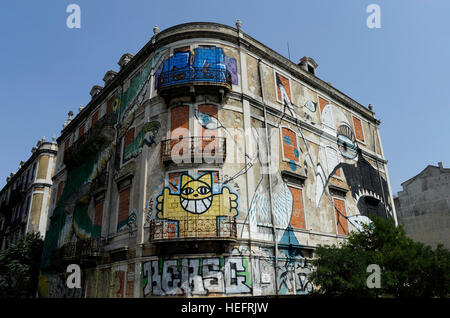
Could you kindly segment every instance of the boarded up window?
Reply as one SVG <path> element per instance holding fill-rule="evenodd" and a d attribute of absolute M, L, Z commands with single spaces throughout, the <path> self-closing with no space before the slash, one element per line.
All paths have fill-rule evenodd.
<path fill-rule="evenodd" d="M 290 192 L 291 191 L 293 199 L 292 212 L 290 223 L 291 227 L 295 229 L 306 229 L 305 217 L 304 212 L 303 199 L 302 194 L 302 190 L 298 188 L 290 187 L 289 188 Z"/>
<path fill-rule="evenodd" d="M 134 137 L 135 128 L 133 127 L 134 128 L 129 129 L 126 134 L 124 140 L 124 148 L 126 147 L 133 141 Z"/>
<path fill-rule="evenodd" d="M 130 197 L 131 187 L 130 187 L 120 192 L 119 199 L 118 223 L 118 229 L 123 227 L 127 220 L 129 215 Z"/>
<path fill-rule="evenodd" d="M 103 200 L 96 203 L 95 208 L 94 224 L 100 226 L 102 225 L 103 209 L 104 204 L 104 200 Z"/>
<path fill-rule="evenodd" d="M 321 114 L 323 110 L 328 103 L 329 105 L 329 102 L 323 98 L 319 96 L 319 102 L 320 112 Z"/>
<path fill-rule="evenodd" d="M 218 141 L 215 137 L 219 136 L 216 123 L 218 118 L 218 111 L 217 106 L 213 105 L 208 105 L 204 104 L 198 106 L 198 121 L 200 125 L 199 129 L 200 131 L 200 135 L 202 138 L 201 151 L 205 150 L 205 146 L 213 156 L 215 153 L 215 151 L 218 147 Z"/>
<path fill-rule="evenodd" d="M 83 123 L 79 128 L 79 134 L 78 136 L 80 137 L 84 134 L 85 130 L 85 124 Z"/>
<path fill-rule="evenodd" d="M 99 111 L 98 110 L 93 114 L 92 119 L 92 125 L 91 123 L 92 127 L 93 127 L 98 120 Z"/>
<path fill-rule="evenodd" d="M 110 98 L 107 103 L 106 114 L 107 115 L 109 115 L 111 113 L 113 105 L 115 98 L 115 96 L 114 96 Z"/>
<path fill-rule="evenodd" d="M 346 217 L 345 202 L 345 201 L 340 199 L 334 198 L 334 205 L 336 218 L 337 226 L 337 230 L 339 235 L 348 235 L 348 226 Z"/>
<path fill-rule="evenodd" d="M 183 141 L 178 140 L 189 136 L 189 106 L 178 106 L 171 109 L 171 131 L 170 140 L 171 138 L 170 147 L 170 151 L 172 152 L 173 147 L 180 142 L 184 142 L 176 148 L 180 150 L 176 153 L 181 156 L 184 152 L 183 148 L 184 149 L 188 149 L 189 143 L 186 139 Z"/>
<path fill-rule="evenodd" d="M 62 181 L 58 184 L 57 193 L 56 202 L 58 202 L 61 196 L 63 188 L 64 188 L 64 182 Z"/>
<path fill-rule="evenodd" d="M 70 138 L 67 138 L 65 141 L 64 146 L 64 150 L 67 150 L 70 146 Z"/>
<path fill-rule="evenodd" d="M 362 127 L 361 120 L 353 116 L 353 121 L 355 133 L 355 138 L 356 136 L 357 140 L 364 142 L 364 138 L 363 131 Z"/>
<path fill-rule="evenodd" d="M 276 74 L 277 96 L 278 100 L 283 102 L 284 101 L 282 89 L 283 88 L 288 97 L 290 102 L 292 102 L 292 101 L 290 93 L 290 86 L 289 79 L 280 74 L 276 73 Z"/>
<path fill-rule="evenodd" d="M 178 106 L 171 109 L 171 139 L 175 139 L 181 136 L 183 137 L 188 135 L 189 131 L 189 106 Z"/>
<path fill-rule="evenodd" d="M 283 153 L 285 158 L 291 162 L 299 164 L 300 160 L 300 153 L 297 144 L 297 140 L 295 132 L 287 128 L 282 127 L 282 131 Z"/>

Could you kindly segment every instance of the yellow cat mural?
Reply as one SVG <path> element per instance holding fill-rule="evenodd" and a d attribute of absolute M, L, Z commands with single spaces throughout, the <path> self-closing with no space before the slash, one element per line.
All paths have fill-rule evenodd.
<path fill-rule="evenodd" d="M 163 193 L 157 197 L 157 217 L 178 222 L 178 237 L 216 236 L 218 233 L 218 222 L 220 217 L 234 217 L 238 214 L 237 205 L 237 195 L 231 192 L 227 187 L 223 187 L 220 193 L 213 193 L 212 184 L 212 173 L 207 173 L 196 179 L 195 179 L 186 174 L 181 175 L 180 194 L 172 194 L 169 188 L 164 188 Z"/>

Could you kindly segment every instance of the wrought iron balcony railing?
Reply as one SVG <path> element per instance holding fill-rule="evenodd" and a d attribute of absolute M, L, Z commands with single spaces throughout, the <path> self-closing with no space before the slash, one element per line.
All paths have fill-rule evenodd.
<path fill-rule="evenodd" d="M 207 84 L 212 85 L 216 84 L 221 85 L 225 84 L 231 87 L 232 83 L 231 73 L 225 68 L 215 68 L 205 67 L 201 68 L 191 67 L 187 67 L 187 68 L 171 70 L 172 71 L 166 71 L 161 73 L 158 80 L 158 87 L 160 90 L 173 85 L 188 84 Z"/>
<path fill-rule="evenodd" d="M 184 219 L 176 221 L 164 220 L 152 220 L 150 223 L 150 241 L 164 241 L 182 239 L 198 239 L 203 240 L 207 239 L 214 240 L 220 239 L 233 240 L 237 238 L 237 229 L 235 217 L 213 217 L 189 216 Z"/>
<path fill-rule="evenodd" d="M 94 257 L 99 256 L 102 249 L 102 244 L 101 239 L 87 239 L 83 240 L 78 240 L 75 242 L 68 243 L 61 247 L 60 253 L 60 257 L 67 260 L 70 259 L 77 259 L 87 257 Z"/>
<path fill-rule="evenodd" d="M 108 114 L 99 119 L 90 129 L 80 136 L 78 138 L 69 148 L 64 150 L 64 155 L 63 160 L 66 165 L 76 160 L 79 156 L 84 157 L 92 152 L 96 152 L 101 145 L 105 142 L 105 139 L 111 139 L 110 135 L 102 132 L 105 127 L 112 127 L 114 123 L 115 118 L 113 113 Z"/>
<path fill-rule="evenodd" d="M 224 163 L 226 156 L 226 138 L 222 137 L 209 136 L 209 137 L 204 136 L 202 137 L 181 137 L 177 139 L 169 139 L 161 141 L 161 158 L 163 162 L 183 163 L 200 163 L 204 162 L 211 163 Z"/>

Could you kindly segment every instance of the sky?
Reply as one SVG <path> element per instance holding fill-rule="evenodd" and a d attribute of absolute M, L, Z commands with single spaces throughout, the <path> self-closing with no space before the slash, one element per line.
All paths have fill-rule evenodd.
<path fill-rule="evenodd" d="M 440 160 L 446 168 L 450 166 L 449 126 L 450 110 L 450 40 L 450 1 L 444 0 L 315 0 L 303 1 L 231 0 L 149 1 L 57 0 L 30 1 L 17 0 L 0 2 L 0 37 L 2 41 L 0 52 L 0 150 L 0 187 L 4 187 L 8 174 L 17 171 L 21 160 L 28 160 L 31 150 L 44 135 L 48 141 L 53 136 L 58 137 L 70 109 L 78 114 L 78 107 L 91 101 L 89 93 L 93 85 L 103 85 L 103 75 L 109 70 L 119 71 L 118 60 L 126 52 L 135 54 L 151 39 L 155 24 L 162 30 L 178 24 L 190 22 L 214 22 L 234 26 L 237 19 L 241 19 L 244 32 L 296 63 L 304 56 L 313 57 L 318 64 L 317 76 L 365 106 L 372 104 L 376 116 L 381 122 L 380 131 L 393 193 L 401 191 L 401 183 L 421 172 L 428 165 L 437 165 Z M 67 28 L 67 5 L 76 3 L 81 9 L 81 29 Z M 370 3 L 380 7 L 381 28 L 368 28 L 366 22 L 371 12 L 365 12 Z"/>

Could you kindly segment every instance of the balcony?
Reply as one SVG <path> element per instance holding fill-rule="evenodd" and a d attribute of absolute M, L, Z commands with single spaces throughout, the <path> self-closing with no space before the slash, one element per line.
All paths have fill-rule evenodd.
<path fill-rule="evenodd" d="M 74 165 L 78 162 L 82 162 L 89 156 L 99 151 L 105 143 L 113 141 L 114 136 L 114 132 L 113 128 L 115 116 L 111 113 L 102 117 L 86 132 L 80 136 L 78 138 L 69 148 L 64 150 L 64 156 L 63 161 L 66 166 L 70 166 Z"/>
<path fill-rule="evenodd" d="M 173 69 L 169 71 L 163 71 L 158 78 L 158 94 L 165 99 L 167 105 L 172 97 L 189 96 L 195 101 L 195 96 L 203 94 L 217 95 L 220 102 L 226 94 L 231 90 L 232 84 L 232 80 L 231 73 L 224 67 L 204 67 L 200 68 L 191 66 L 180 69 Z"/>
<path fill-rule="evenodd" d="M 56 250 L 52 256 L 54 263 L 61 265 L 68 264 L 72 262 L 76 262 L 81 265 L 93 265 L 97 263 L 101 256 L 102 248 L 102 243 L 100 239 L 87 239 L 83 240 L 78 240 L 75 242 L 68 243 Z"/>
<path fill-rule="evenodd" d="M 213 251 L 218 252 L 226 251 L 226 246 L 230 243 L 236 242 L 237 236 L 237 229 L 235 217 L 212 217 L 190 216 L 183 220 L 176 221 L 166 220 L 153 220 L 150 222 L 149 237 L 150 242 L 154 244 L 157 250 L 158 254 L 169 254 L 188 253 L 209 252 Z"/>
<path fill-rule="evenodd" d="M 223 164 L 226 158 L 226 138 L 213 136 L 207 137 L 181 137 L 177 139 L 169 139 L 161 141 L 161 159 L 163 163 L 212 163 Z"/>

